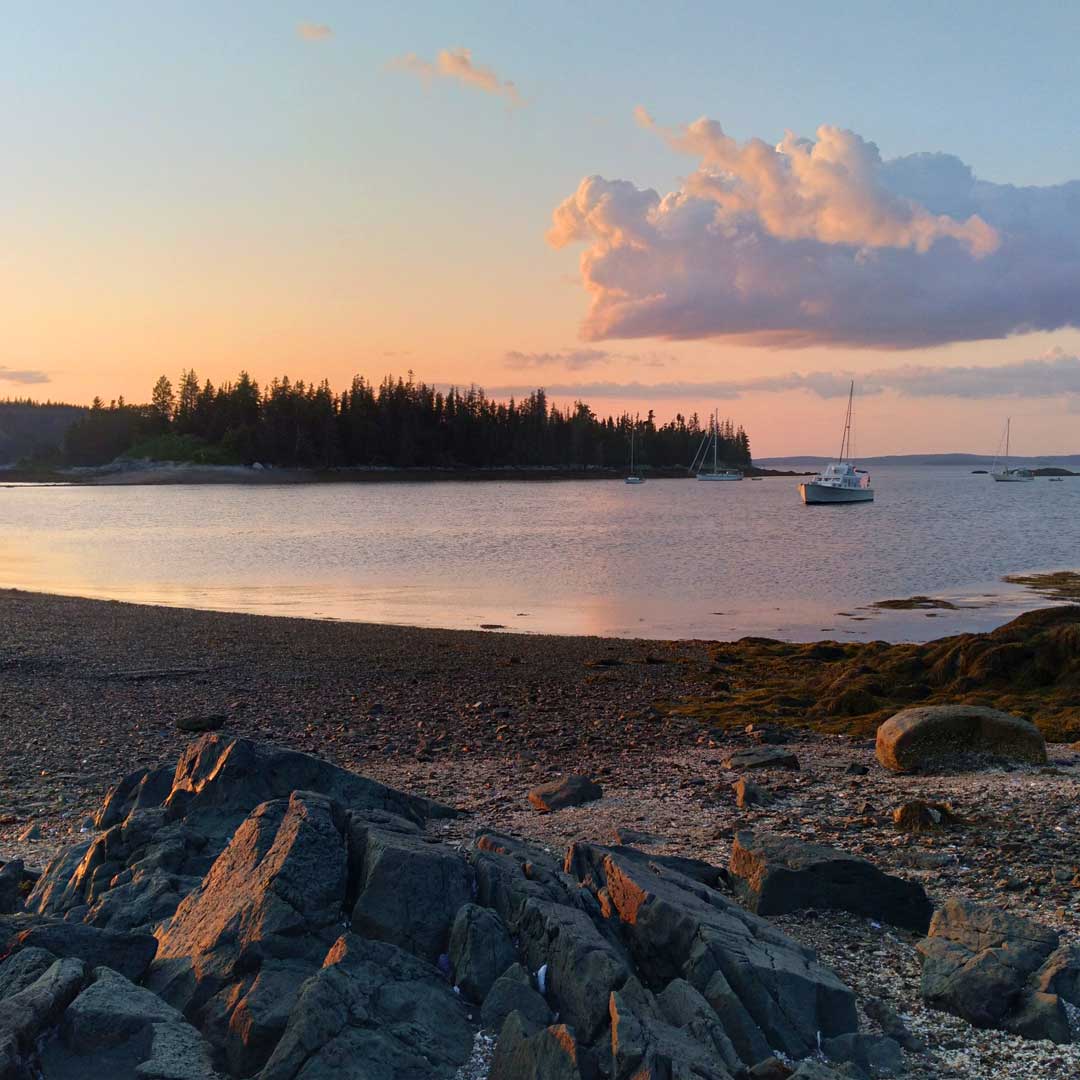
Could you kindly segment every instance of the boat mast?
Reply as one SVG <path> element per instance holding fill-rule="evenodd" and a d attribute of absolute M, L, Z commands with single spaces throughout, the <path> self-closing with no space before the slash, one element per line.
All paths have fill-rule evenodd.
<path fill-rule="evenodd" d="M 716 474 L 718 470 L 717 460 L 718 446 L 718 409 L 714 411 L 713 434 L 713 474 Z"/>
<path fill-rule="evenodd" d="M 851 448 L 850 443 L 850 433 L 852 414 L 853 390 L 854 384 L 853 379 L 849 389 L 849 400 L 847 408 L 845 423 L 839 459 L 840 464 L 844 461 L 846 452 L 850 453 Z"/>
<path fill-rule="evenodd" d="M 1007 474 L 1009 470 L 1010 437 L 1011 421 L 1011 417 L 1007 417 L 1005 448 L 1005 466 L 1004 470 Z"/>

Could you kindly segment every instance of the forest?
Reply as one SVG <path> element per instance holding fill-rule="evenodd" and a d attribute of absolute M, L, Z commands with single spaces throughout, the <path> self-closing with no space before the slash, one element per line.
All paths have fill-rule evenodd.
<path fill-rule="evenodd" d="M 217 387 L 187 369 L 175 387 L 165 375 L 156 381 L 149 404 L 95 401 L 67 430 L 62 449 L 63 464 L 101 465 L 122 457 L 214 464 L 240 464 L 321 469 L 356 466 L 411 468 L 625 468 L 633 433 L 636 460 L 644 470 L 688 466 L 705 432 L 697 414 L 658 425 L 651 409 L 645 417 L 623 415 L 601 419 L 582 401 L 564 409 L 551 405 L 541 388 L 519 401 L 498 402 L 487 397 L 480 388 L 439 390 L 413 378 L 387 377 L 377 386 L 358 375 L 344 391 L 336 394 L 325 380 L 317 384 L 282 377 L 260 387 L 247 373 Z M 727 465 L 750 466 L 750 443 L 745 430 L 724 419 L 720 424 L 720 458 Z"/>

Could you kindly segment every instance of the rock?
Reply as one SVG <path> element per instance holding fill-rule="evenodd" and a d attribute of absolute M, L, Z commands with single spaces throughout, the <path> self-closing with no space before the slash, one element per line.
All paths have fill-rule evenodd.
<path fill-rule="evenodd" d="M 822 1041 L 822 1050 L 826 1057 L 835 1062 L 851 1062 L 864 1073 L 873 1076 L 894 1077 L 904 1075 L 904 1057 L 899 1043 L 887 1036 L 880 1036 L 857 1033 L 849 1033 Z"/>
<path fill-rule="evenodd" d="M 157 1023 L 186 1024 L 184 1017 L 155 994 L 141 987 L 108 968 L 100 967 L 93 970 L 93 983 L 78 995 L 64 1013 L 61 1034 L 66 1047 L 78 1055 L 89 1055 L 127 1041 L 151 1025 Z"/>
<path fill-rule="evenodd" d="M 221 730 L 229 720 L 225 714 L 195 714 L 176 719 L 176 727 L 179 731 L 189 733 L 202 733 Z"/>
<path fill-rule="evenodd" d="M 0 914 L 9 914 L 22 910 L 24 903 L 24 881 L 28 884 L 31 880 L 26 873 L 23 861 L 17 859 L 6 862 L 0 870 Z"/>
<path fill-rule="evenodd" d="M 35 823 L 30 823 L 18 836 L 18 841 L 24 843 L 39 840 L 42 834 L 39 826 Z"/>
<path fill-rule="evenodd" d="M 746 726 L 745 733 L 759 744 L 769 744 L 776 745 L 783 744 L 789 741 L 789 734 L 782 729 L 774 725 L 767 725 L 751 723 Z"/>
<path fill-rule="evenodd" d="M 8 943 L 8 948 L 14 952 L 25 949 L 42 949 L 57 957 L 70 957 L 79 959 L 90 968 L 108 965 L 131 980 L 139 980 L 146 973 L 157 951 L 158 943 L 154 936 L 140 934 L 130 935 L 116 933 L 80 923 L 49 919 L 32 921 L 26 929 L 20 929 Z M 0 939 L 4 928 L 0 922 Z"/>
<path fill-rule="evenodd" d="M 788 1080 L 793 1074 L 793 1070 L 782 1061 L 774 1056 L 772 1056 L 758 1063 L 746 1072 L 747 1080 Z"/>
<path fill-rule="evenodd" d="M 545 1000 L 532 986 L 527 971 L 516 963 L 496 980 L 484 1000 L 481 1011 L 481 1022 L 484 1029 L 499 1032 L 511 1012 L 517 1011 L 536 1028 L 546 1027 L 555 1019 Z"/>
<path fill-rule="evenodd" d="M 550 812 L 599 800 L 604 795 L 601 786 L 589 778 L 578 774 L 572 774 L 531 789 L 528 794 L 529 801 L 537 810 Z"/>
<path fill-rule="evenodd" d="M 468 1001 L 483 1002 L 499 976 L 516 962 L 516 953 L 508 931 L 496 913 L 471 903 L 466 903 L 458 911 L 451 929 L 448 952 L 455 982 Z"/>
<path fill-rule="evenodd" d="M 502 1027 L 488 1080 L 582 1080 L 578 1064 L 578 1046 L 572 1029 L 562 1024 L 534 1031 L 519 1013 L 511 1013 Z"/>
<path fill-rule="evenodd" d="M 923 933 L 929 925 L 932 907 L 921 885 L 884 873 L 865 860 L 833 848 L 773 834 L 738 832 L 733 843 L 730 867 L 737 893 L 750 909 L 760 915 L 775 915 L 808 908 L 844 910 Z"/>
<path fill-rule="evenodd" d="M 1056 1042 L 1069 1041 L 1069 1026 L 1063 1003 L 1057 995 L 1037 990 L 1040 973 L 1045 970 L 1048 985 L 1052 984 L 1057 961 L 1051 962 L 1059 946 L 1058 933 L 1029 920 L 967 900 L 951 899 L 935 912 L 928 936 L 917 945 L 922 961 L 921 993 L 927 1004 L 959 1016 L 978 1027 L 1005 1030 L 1031 1038 L 1051 1039 Z"/>
<path fill-rule="evenodd" d="M 733 770 L 744 770 L 764 768 L 778 768 L 799 770 L 799 761 L 794 753 L 769 746 L 740 749 L 721 762 L 723 768 Z"/>
<path fill-rule="evenodd" d="M 952 705 L 908 709 L 896 714 L 877 729 L 876 758 L 885 767 L 895 772 L 908 772 L 978 768 L 990 758 L 1022 763 L 1045 764 L 1047 760 L 1045 740 L 1037 728 L 1028 721 L 1004 712 L 980 706 Z"/>
<path fill-rule="evenodd" d="M 352 910 L 352 928 L 363 936 L 390 942 L 432 962 L 447 950 L 450 928 L 458 909 L 472 898 L 472 875 L 469 866 L 458 852 L 448 847 L 430 844 L 422 839 L 411 835 L 360 825 L 352 828 L 353 861 L 361 867 L 357 879 L 358 896 Z"/>
<path fill-rule="evenodd" d="M 739 808 L 744 808 L 748 806 L 769 806 L 775 802 L 775 796 L 768 789 L 752 783 L 744 778 L 741 778 L 732 785 L 736 798 L 736 803 Z"/>
<path fill-rule="evenodd" d="M 719 892 L 630 849 L 612 850 L 575 842 L 566 854 L 566 869 L 598 898 L 603 915 L 621 927 L 635 966 L 653 986 L 666 988 L 675 980 L 684 980 L 705 999 L 742 1061 L 749 1066 L 769 1056 L 773 1049 L 793 1057 L 802 1057 L 816 1049 L 819 1038 L 856 1030 L 855 1004 L 851 992 L 833 974 L 816 962 L 815 955 L 755 916 L 744 911 Z M 611 986 L 612 991 L 625 985 L 625 976 Z"/>
<path fill-rule="evenodd" d="M 347 933 L 332 945 L 320 969 L 304 984 L 282 1037 L 259 1076 L 264 1080 L 366 1080 L 371 1077 L 429 1077 L 433 1080 L 450 1080 L 470 1056 L 474 1038 L 462 1005 L 434 967 L 388 943 L 368 941 Z"/>
<path fill-rule="evenodd" d="M 339 933 L 346 892 L 348 863 L 345 815 L 339 806 L 323 795 L 296 791 L 289 800 L 277 800 L 260 805 L 240 827 L 198 888 L 184 899 L 161 936 L 158 953 L 148 985 L 185 1013 L 202 1006 L 214 995 L 268 959 L 309 960 L 313 971 Z M 190 970 L 192 976 L 177 981 L 177 971 Z"/>
<path fill-rule="evenodd" d="M 913 1053 L 920 1053 L 927 1049 L 922 1039 L 911 1032 L 896 1011 L 878 998 L 869 998 L 864 1003 L 864 1011 L 869 1018 L 876 1021 L 881 1026 L 883 1033 L 893 1039 L 904 1049 Z"/>
<path fill-rule="evenodd" d="M 860 763 L 849 763 L 844 770 L 844 775 L 859 776 L 867 775 L 869 772 L 869 767 Z"/>
<path fill-rule="evenodd" d="M 17 993 L 35 981 L 50 968 L 57 958 L 45 949 L 30 947 L 6 955 L 0 963 L 0 1000 Z"/>
<path fill-rule="evenodd" d="M 941 830 L 960 823 L 960 819 L 956 814 L 950 804 L 914 800 L 897 806 L 892 812 L 893 822 L 902 831 L 917 834 L 925 832 Z"/>
<path fill-rule="evenodd" d="M 658 998 L 644 988 L 636 978 L 631 978 L 621 989 L 612 993 L 610 1001 L 612 1063 L 616 1080 L 672 1074 L 699 1077 L 703 1080 L 730 1080 L 732 1070 L 741 1068 L 741 1062 L 716 1013 L 702 995 L 682 980 L 673 980 Z M 667 1007 L 662 999 L 675 997 Z"/>
<path fill-rule="evenodd" d="M 31 1075 L 25 1067 L 25 1059 L 40 1035 L 55 1026 L 66 1008 L 82 989 L 87 977 L 86 967 L 80 959 L 64 958 L 56 961 L 36 979 L 17 992 L 0 1000 L 0 1076 L 16 1080 Z"/>
<path fill-rule="evenodd" d="M 1080 948 L 1072 945 L 1059 948 L 1053 952 L 1035 975 L 1034 989 L 1039 992 L 1055 994 L 1070 1004 L 1080 1008 Z"/>

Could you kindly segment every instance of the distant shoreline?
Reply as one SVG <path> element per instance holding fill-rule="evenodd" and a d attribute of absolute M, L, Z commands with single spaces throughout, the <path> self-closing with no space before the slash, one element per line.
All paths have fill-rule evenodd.
<path fill-rule="evenodd" d="M 290 485 L 300 484 L 353 483 L 480 482 L 503 481 L 548 482 L 572 480 L 621 480 L 626 471 L 603 468 L 560 468 L 554 467 L 520 468 L 499 467 L 486 469 L 466 468 L 346 468 L 322 470 L 239 466 L 206 466 L 169 463 L 148 463 L 118 468 L 111 465 L 100 469 L 57 470 L 34 470 L 15 467 L 0 469 L 0 483 L 33 483 L 90 486 L 157 486 L 193 484 Z M 693 479 L 685 468 L 642 470 L 647 479 Z M 747 478 L 790 477 L 810 474 L 753 467 L 742 471 Z"/>

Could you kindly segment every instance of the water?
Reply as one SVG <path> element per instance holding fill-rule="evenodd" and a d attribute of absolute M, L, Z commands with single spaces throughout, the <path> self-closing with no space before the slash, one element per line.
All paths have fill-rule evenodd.
<path fill-rule="evenodd" d="M 220 610 L 460 628 L 489 624 L 529 632 L 670 638 L 730 638 L 753 634 L 800 640 L 821 638 L 923 640 L 962 630 L 989 628 L 1045 601 L 999 580 L 1006 573 L 1080 566 L 1080 479 L 1003 486 L 961 468 L 876 469 L 874 504 L 807 508 L 800 504 L 793 477 L 724 484 L 658 479 L 636 487 L 612 481 L 340 484 L 281 486 L 9 486 L 0 488 L 0 586 Z M 963 605 L 953 612 L 886 612 L 868 607 L 873 601 L 917 594 L 940 596 Z"/>

